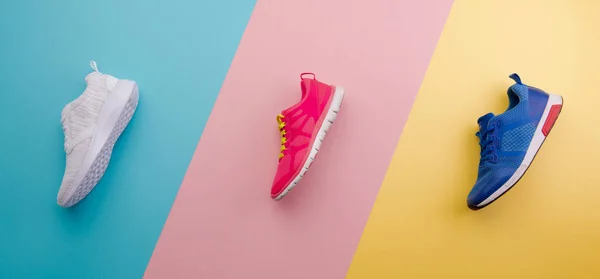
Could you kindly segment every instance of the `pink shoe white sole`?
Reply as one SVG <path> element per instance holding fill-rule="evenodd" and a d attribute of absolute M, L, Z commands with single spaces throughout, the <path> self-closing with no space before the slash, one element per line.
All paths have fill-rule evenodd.
<path fill-rule="evenodd" d="M 318 127 L 317 136 L 313 138 L 309 146 L 310 150 L 302 161 L 303 163 L 302 167 L 298 169 L 292 177 L 291 182 L 276 195 L 272 195 L 274 200 L 279 200 L 286 196 L 299 182 L 304 176 L 307 171 L 314 160 L 328 131 L 336 119 L 338 112 L 342 104 L 345 92 L 343 88 L 335 86 L 335 91 L 327 106 L 327 113 L 323 114 L 314 127 Z"/>

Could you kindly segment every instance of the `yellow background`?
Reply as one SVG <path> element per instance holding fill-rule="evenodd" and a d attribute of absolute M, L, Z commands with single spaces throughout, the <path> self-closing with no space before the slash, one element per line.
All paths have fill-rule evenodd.
<path fill-rule="evenodd" d="M 346 278 L 600 278 L 600 83 L 600 1 L 584 0 L 543 1 L 457 0 L 454 4 L 369 220 Z M 479 153 L 476 119 L 487 112 L 501 113 L 508 105 L 506 90 L 513 82 L 507 76 L 516 71 L 526 83 L 565 97 L 563 110 L 548 138 L 527 173 L 513 189 L 493 204 L 477 212 L 469 210 L 466 205 L 466 198 L 476 178 Z"/>

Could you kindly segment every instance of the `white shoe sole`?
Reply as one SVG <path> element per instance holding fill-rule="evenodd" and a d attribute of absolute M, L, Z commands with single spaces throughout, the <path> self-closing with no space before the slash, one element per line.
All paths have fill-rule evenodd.
<path fill-rule="evenodd" d="M 91 144 L 74 181 L 63 200 L 58 203 L 60 206 L 69 207 L 77 203 L 89 194 L 102 177 L 108 166 L 112 152 L 115 143 L 130 121 L 137 107 L 139 98 L 138 88 L 135 82 L 127 80 L 119 80 L 113 91 L 107 98 L 98 117 Z"/>
<path fill-rule="evenodd" d="M 531 142 L 526 152 L 526 154 L 521 164 L 515 172 L 503 186 L 502 186 L 486 199 L 477 205 L 477 209 L 482 208 L 499 198 L 501 196 L 515 185 L 525 173 L 528 168 L 531 164 L 535 156 L 539 150 L 558 117 L 562 108 L 563 100 L 560 95 L 549 94 L 548 101 L 541 119 L 537 127 Z"/>
<path fill-rule="evenodd" d="M 344 97 L 345 92 L 343 88 L 336 86 L 332 101 L 325 117 L 325 118 L 320 127 L 315 140 L 310 148 L 310 152 L 308 157 L 299 173 L 292 181 L 274 200 L 280 200 L 292 190 L 298 183 L 303 177 L 309 168 L 311 164 L 314 160 L 319 150 L 328 130 L 329 130 L 336 118 Z"/>

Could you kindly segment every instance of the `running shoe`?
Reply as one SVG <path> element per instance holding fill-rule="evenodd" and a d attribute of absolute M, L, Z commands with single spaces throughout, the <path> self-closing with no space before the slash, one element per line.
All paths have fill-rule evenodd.
<path fill-rule="evenodd" d="M 302 73 L 301 78 L 301 101 L 280 113 L 276 118 L 281 136 L 281 144 L 278 167 L 271 190 L 271 197 L 276 200 L 280 200 L 295 187 L 303 177 L 318 153 L 327 132 L 336 118 L 344 97 L 344 88 L 327 84 L 317 81 L 315 75 L 311 73 Z"/>
<path fill-rule="evenodd" d="M 563 100 L 561 95 L 549 94 L 537 88 L 523 84 L 520 78 L 516 73 L 509 76 L 517 83 L 508 88 L 509 107 L 504 113 L 497 115 L 490 113 L 478 118 L 479 130 L 476 134 L 479 138 L 481 150 L 477 180 L 467 199 L 468 207 L 473 210 L 478 210 L 488 205 L 500 197 L 515 185 L 525 173 L 551 130 L 562 109 Z"/>
<path fill-rule="evenodd" d="M 67 105 L 62 111 L 61 120 L 64 133 L 64 149 L 66 153 L 66 166 L 64 175 L 57 199 L 57 203 L 63 207 L 70 207 L 82 200 L 92 190 L 102 177 L 108 165 L 114 145 L 117 140 L 131 119 L 136 109 L 138 102 L 138 87 L 134 81 L 126 80 L 121 80 L 109 75 L 100 73 L 95 62 L 91 61 L 91 66 L 94 71 L 86 76 L 87 87 L 82 95 Z"/>

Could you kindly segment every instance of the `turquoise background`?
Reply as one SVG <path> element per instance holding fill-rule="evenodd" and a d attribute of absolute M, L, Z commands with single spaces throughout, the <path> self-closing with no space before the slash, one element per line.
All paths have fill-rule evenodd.
<path fill-rule="evenodd" d="M 168 214 L 254 6 L 255 0 L 172 0 L 168 1 L 148 0 L 67 0 L 59 1 L 7 0 L 0 3 L 0 278 L 141 278 Z M 116 76 L 137 81 L 140 88 L 140 102 L 137 112 L 115 147 L 110 165 L 104 177 L 88 197 L 73 208 L 65 209 L 56 205 L 56 195 L 60 185 L 65 163 L 60 115 L 63 106 L 81 94 L 85 87 L 84 76 L 91 71 L 88 62 L 93 59 L 97 61 L 100 71 Z"/>

